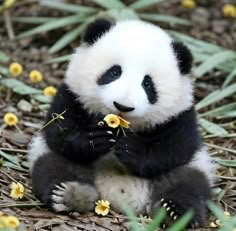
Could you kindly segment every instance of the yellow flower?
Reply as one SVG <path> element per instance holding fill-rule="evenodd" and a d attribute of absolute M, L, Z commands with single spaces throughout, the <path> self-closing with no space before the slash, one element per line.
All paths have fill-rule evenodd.
<path fill-rule="evenodd" d="M 4 116 L 4 122 L 9 126 L 15 126 L 18 122 L 18 117 L 13 113 L 8 112 L 8 114 L 7 112 Z"/>
<path fill-rule="evenodd" d="M 225 4 L 222 9 L 223 15 L 226 17 L 236 18 L 236 7 L 232 4 Z"/>
<path fill-rule="evenodd" d="M 104 120 L 107 124 L 109 127 L 116 128 L 120 125 L 120 120 L 117 115 L 111 114 L 107 114 L 109 115 L 105 116 Z"/>
<path fill-rule="evenodd" d="M 181 3 L 184 8 L 189 9 L 194 9 L 196 6 L 196 2 L 193 0 L 182 0 L 182 3 Z"/>
<path fill-rule="evenodd" d="M 22 199 L 24 195 L 24 186 L 20 183 L 16 182 L 18 183 L 12 182 L 11 186 L 9 187 L 11 187 L 11 191 L 10 196 L 15 199 L 20 199 L 18 198 Z"/>
<path fill-rule="evenodd" d="M 99 201 L 94 204 L 96 204 L 95 211 L 98 215 L 106 216 L 109 212 L 110 208 L 110 202 L 106 200 L 107 201 L 101 200 L 97 200 Z"/>
<path fill-rule="evenodd" d="M 121 117 L 117 115 L 112 114 L 108 114 L 104 119 L 104 120 L 107 124 L 109 127 L 116 128 L 120 125 L 121 126 L 125 128 L 129 128 L 129 126 L 130 122 L 127 121 Z"/>
<path fill-rule="evenodd" d="M 52 86 L 49 86 L 43 89 L 45 90 L 43 91 L 45 96 L 55 96 L 57 92 L 57 89 L 56 88 Z"/>
<path fill-rule="evenodd" d="M 43 80 L 43 76 L 41 72 L 37 70 L 32 70 L 29 75 L 29 77 L 31 81 L 31 82 L 36 83 L 38 83 L 42 81 Z"/>
<path fill-rule="evenodd" d="M 120 126 L 124 127 L 125 128 L 129 128 L 129 124 L 131 123 L 119 116 L 118 117 L 120 121 Z"/>
<path fill-rule="evenodd" d="M 13 228 L 17 228 L 20 224 L 19 219 L 14 216 L 1 216 L 0 219 L 0 228 L 4 227 Z"/>
<path fill-rule="evenodd" d="M 17 1 L 15 0 L 5 0 L 4 3 L 4 8 L 9 8 Z"/>
<path fill-rule="evenodd" d="M 11 75 L 15 76 L 15 77 L 20 75 L 22 73 L 23 69 L 22 65 L 16 62 L 12 62 L 14 63 L 11 63 L 9 67 L 9 71 L 11 74 Z"/>

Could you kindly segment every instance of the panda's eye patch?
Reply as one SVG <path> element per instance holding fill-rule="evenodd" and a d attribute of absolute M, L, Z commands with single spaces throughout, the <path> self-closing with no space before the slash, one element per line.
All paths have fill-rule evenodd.
<path fill-rule="evenodd" d="M 103 74 L 102 75 L 97 81 L 98 85 L 105 85 L 110 83 L 116 80 L 121 76 L 122 72 L 121 66 L 119 65 L 114 65 L 111 67 Z"/>
<path fill-rule="evenodd" d="M 144 80 L 143 78 L 142 84 L 141 84 L 144 90 L 147 95 L 148 99 L 151 104 L 154 104 L 157 100 L 157 93 L 153 82 L 151 77 L 149 75 L 145 75 Z"/>

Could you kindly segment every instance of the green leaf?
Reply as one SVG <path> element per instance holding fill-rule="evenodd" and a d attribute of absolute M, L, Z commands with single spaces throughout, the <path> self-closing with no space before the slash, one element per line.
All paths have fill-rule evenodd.
<path fill-rule="evenodd" d="M 136 10 L 145 8 L 151 6 L 151 5 L 159 3 L 163 1 L 164 0 L 136 0 L 138 1 L 133 1 L 135 2 L 130 5 L 129 4 L 129 8 L 135 9 Z"/>
<path fill-rule="evenodd" d="M 1 228 L 0 231 L 16 231 L 16 229 L 7 227 L 3 227 L 5 228 Z"/>
<path fill-rule="evenodd" d="M 202 116 L 209 116 L 214 117 L 218 116 L 223 115 L 227 112 L 231 112 L 232 110 L 236 110 L 236 103 L 229 103 L 231 104 L 227 104 L 213 109 L 208 111 L 201 114 L 199 115 Z"/>
<path fill-rule="evenodd" d="M 35 94 L 31 96 L 32 98 L 42 103 L 44 103 L 48 104 L 52 102 L 53 97 L 45 96 L 41 94 Z"/>
<path fill-rule="evenodd" d="M 5 76 L 9 74 L 9 72 L 7 68 L 3 67 L 0 66 L 0 74 L 5 75 Z"/>
<path fill-rule="evenodd" d="M 201 118 L 200 119 L 200 123 L 203 128 L 210 133 L 216 135 L 225 135 L 229 133 L 225 130 L 225 129 L 218 125 L 205 119 Z"/>
<path fill-rule="evenodd" d="M 88 14 L 95 13 L 99 10 L 93 7 L 83 6 L 79 4 L 73 4 L 65 3 L 57 1 L 47 0 L 39 0 L 40 5 L 46 6 L 46 7 L 55 9 L 70 12 L 81 13 Z"/>
<path fill-rule="evenodd" d="M 126 7 L 124 3 L 121 2 L 123 1 L 117 0 L 104 0 L 106 1 L 102 0 L 90 0 L 92 1 L 104 8 L 107 9 L 121 9 L 125 7 Z"/>
<path fill-rule="evenodd" d="M 3 166 L 9 168 L 19 171 L 24 172 L 28 172 L 28 170 L 23 168 L 19 165 L 16 165 L 8 161 L 4 161 Z"/>
<path fill-rule="evenodd" d="M 146 231 L 154 231 L 158 229 L 156 228 L 159 228 L 161 223 L 164 219 L 166 216 L 166 210 L 163 208 L 161 208 L 155 216 L 153 220 L 148 226 L 145 230 Z"/>
<path fill-rule="evenodd" d="M 50 64 L 64 62 L 68 62 L 70 60 L 71 56 L 71 53 L 70 55 L 66 55 L 54 58 L 49 59 L 45 61 L 46 64 Z"/>
<path fill-rule="evenodd" d="M 221 165 L 229 167 L 236 167 L 236 160 L 227 160 L 218 158 L 214 158 L 215 161 Z"/>
<path fill-rule="evenodd" d="M 235 93 L 236 91 L 236 84 L 233 84 L 221 90 L 217 90 L 213 92 L 206 97 L 202 100 L 196 104 L 196 109 L 198 110 L 211 104 L 219 101 Z"/>
<path fill-rule="evenodd" d="M 106 15 L 107 15 L 115 19 L 115 20 L 119 20 L 120 22 L 120 20 L 133 19 L 137 19 L 139 18 L 137 14 L 132 10 L 127 8 L 121 10 L 117 9 L 113 9 L 106 11 Z"/>
<path fill-rule="evenodd" d="M 15 17 L 11 19 L 13 20 L 12 21 L 21 23 L 32 24 L 39 24 L 48 22 L 53 20 L 57 20 L 60 18 L 50 17 Z"/>
<path fill-rule="evenodd" d="M 226 62 L 226 61 L 231 59 L 236 58 L 236 53 L 231 51 L 225 50 L 227 51 L 222 51 L 218 53 L 215 54 L 199 66 L 193 70 L 193 72 L 196 77 L 200 77 L 204 75 L 207 72 L 218 66 L 221 63 Z"/>
<path fill-rule="evenodd" d="M 134 231 L 143 231 L 139 225 L 136 219 L 135 215 L 131 209 L 128 205 L 123 203 L 122 208 L 124 212 L 129 218 L 131 222 L 131 229 Z"/>
<path fill-rule="evenodd" d="M 184 230 L 189 223 L 192 218 L 194 214 L 192 210 L 190 210 L 186 213 L 175 222 L 171 227 L 166 230 L 168 231 L 177 231 Z"/>
<path fill-rule="evenodd" d="M 191 25 L 190 21 L 188 20 L 173 16 L 164 15 L 160 14 L 152 14 L 144 13 L 140 13 L 139 15 L 142 19 L 151 21 L 164 22 L 174 24 L 187 25 Z"/>
<path fill-rule="evenodd" d="M 72 15 L 74 16 L 69 16 L 58 19 L 51 21 L 45 23 L 32 29 L 22 33 L 17 36 L 18 39 L 24 38 L 35 34 L 42 33 L 48 31 L 54 30 L 58 28 L 77 23 L 80 23 L 86 20 L 86 18 L 78 15 Z"/>
<path fill-rule="evenodd" d="M 1 156 L 5 159 L 9 161 L 15 165 L 20 166 L 19 161 L 17 157 L 17 156 L 10 155 L 0 150 L 0 156 Z"/>
<path fill-rule="evenodd" d="M 1 84 L 2 84 L 10 88 L 15 92 L 21 95 L 38 94 L 42 93 L 42 90 L 39 90 L 35 88 L 31 87 L 16 79 L 10 78 L 8 79 L 3 79 L 1 80 Z"/>
<path fill-rule="evenodd" d="M 49 53 L 54 53 L 62 49 L 66 46 L 71 42 L 77 38 L 85 28 L 87 24 L 88 23 L 85 23 L 72 30 L 68 32 L 64 35 L 49 49 Z"/>
<path fill-rule="evenodd" d="M 1 63 L 5 63 L 9 61 L 9 58 L 4 52 L 0 51 L 0 61 Z"/>
<path fill-rule="evenodd" d="M 225 80 L 222 86 L 223 88 L 227 86 L 233 79 L 235 76 L 236 78 L 236 66 L 228 75 Z"/>

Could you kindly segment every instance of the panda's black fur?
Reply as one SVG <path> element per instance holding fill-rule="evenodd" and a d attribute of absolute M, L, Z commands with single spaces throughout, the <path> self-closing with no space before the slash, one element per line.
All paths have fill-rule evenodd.
<path fill-rule="evenodd" d="M 202 147 L 202 141 L 199 133 L 194 106 L 190 107 L 165 122 L 144 130 L 135 132 L 127 131 L 126 136 L 122 135 L 116 136 L 116 130 L 107 126 L 98 126 L 98 122 L 102 120 L 105 115 L 98 113 L 90 113 L 84 108 L 83 104 L 64 81 L 60 86 L 47 115 L 46 123 L 50 121 L 53 113 L 61 114 L 64 110 L 63 119 L 59 119 L 44 128 L 41 136 L 48 147 L 47 153 L 42 153 L 35 161 L 31 169 L 33 188 L 36 195 L 51 209 L 55 211 L 75 211 L 84 212 L 93 210 L 95 201 L 102 199 L 96 189 L 96 175 L 99 171 L 103 172 L 106 167 L 112 171 L 116 172 L 116 165 L 115 161 L 119 161 L 117 172 L 120 176 L 129 175 L 145 182 L 149 186 L 146 193 L 149 197 L 147 205 L 134 212 L 153 214 L 161 207 L 165 207 L 169 215 L 166 219 L 167 224 L 190 209 L 194 209 L 194 216 L 191 222 L 192 226 L 202 225 L 206 221 L 207 209 L 206 204 L 210 197 L 210 184 L 206 175 L 201 171 L 189 165 L 195 155 Z M 106 20 L 98 20 L 87 28 L 83 37 L 83 42 L 93 46 L 103 33 L 107 33 L 113 25 Z M 181 42 L 173 42 L 172 46 L 177 58 L 180 74 L 186 74 L 190 72 L 192 60 L 191 52 Z M 97 164 L 104 158 L 108 158 L 108 162 Z M 115 159 L 107 157 L 112 150 Z M 158 90 L 155 98 L 158 100 Z M 136 194 L 143 193 L 137 190 Z"/>

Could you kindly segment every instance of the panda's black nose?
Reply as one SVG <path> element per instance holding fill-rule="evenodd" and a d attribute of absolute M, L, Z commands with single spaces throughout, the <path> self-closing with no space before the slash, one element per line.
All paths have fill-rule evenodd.
<path fill-rule="evenodd" d="M 130 112 L 134 110 L 136 108 L 126 106 L 118 103 L 114 101 L 113 103 L 114 105 L 119 111 L 124 112 Z"/>

